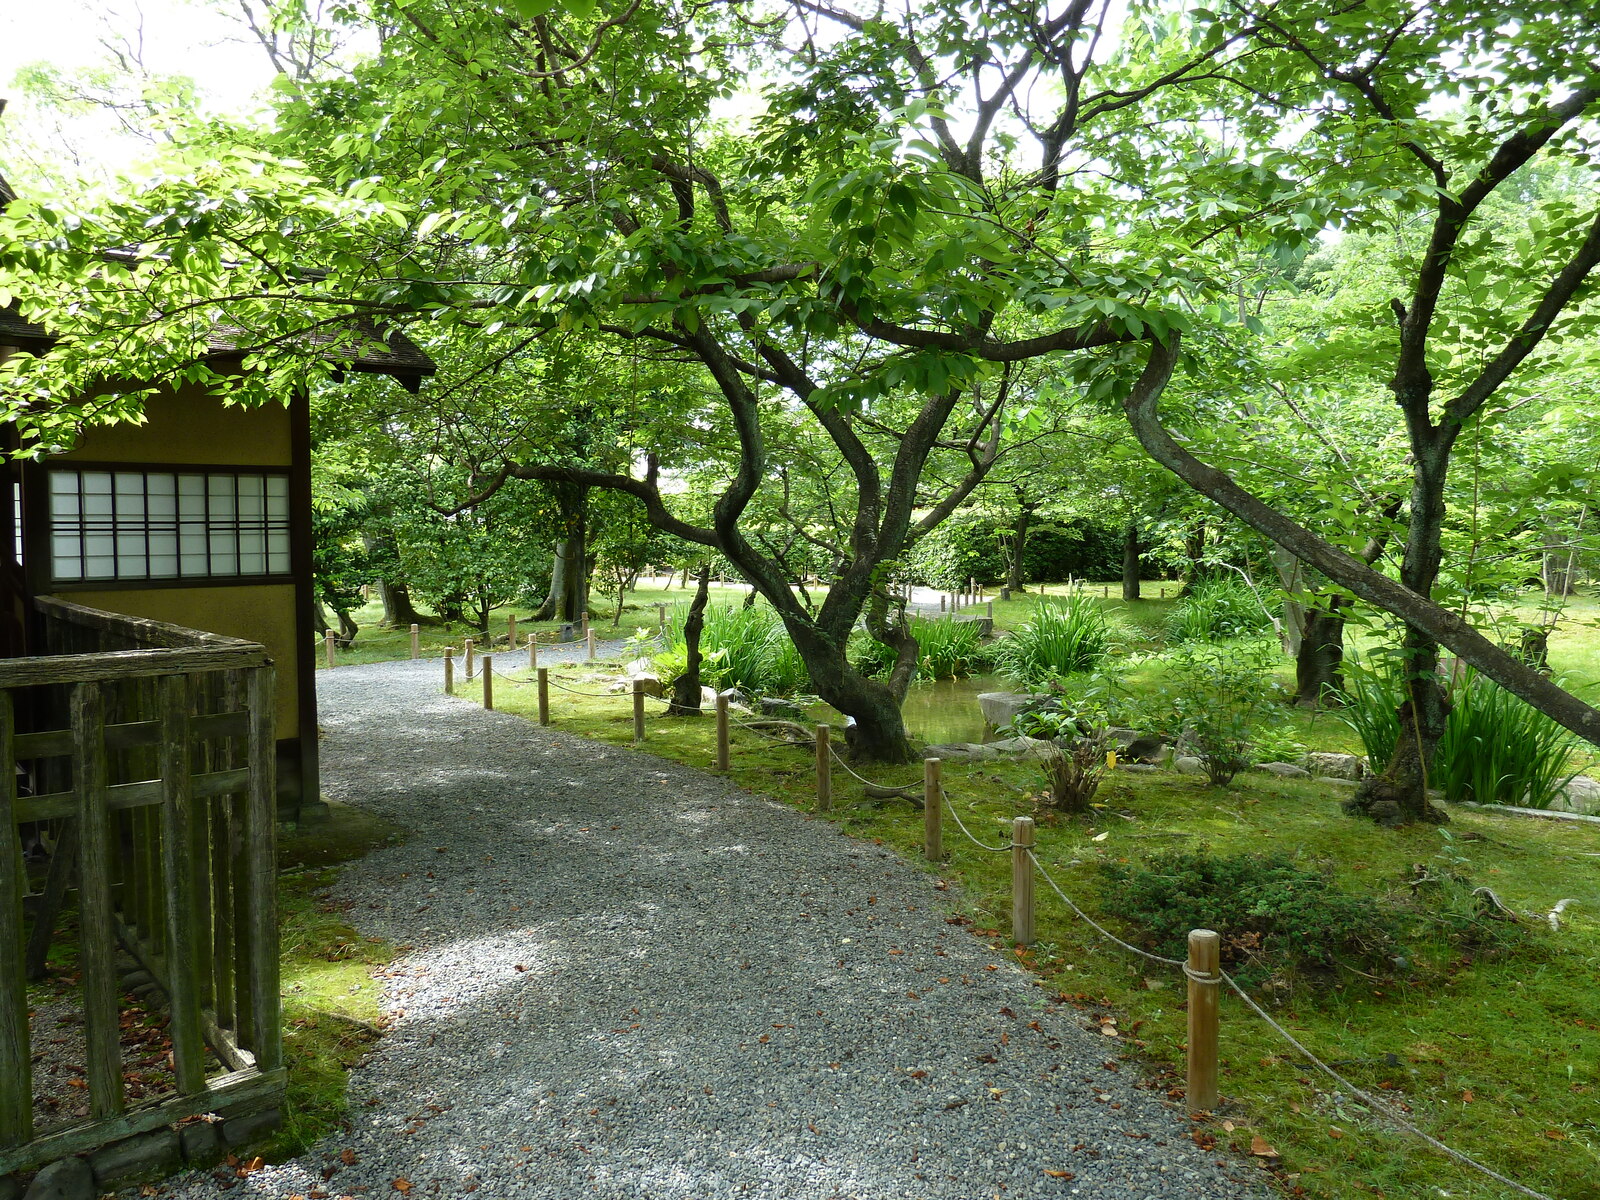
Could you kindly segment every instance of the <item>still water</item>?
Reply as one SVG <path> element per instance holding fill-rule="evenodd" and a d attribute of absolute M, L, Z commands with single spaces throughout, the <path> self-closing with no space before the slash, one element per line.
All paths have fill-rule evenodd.
<path fill-rule="evenodd" d="M 972 742 L 980 743 L 997 737 L 992 729 L 986 729 L 976 698 L 979 693 L 1015 690 L 1015 685 L 999 675 L 982 675 L 968 678 L 916 682 L 910 688 L 902 709 L 908 732 L 913 738 L 936 744 Z M 843 718 L 825 705 L 821 719 L 841 725 Z"/>

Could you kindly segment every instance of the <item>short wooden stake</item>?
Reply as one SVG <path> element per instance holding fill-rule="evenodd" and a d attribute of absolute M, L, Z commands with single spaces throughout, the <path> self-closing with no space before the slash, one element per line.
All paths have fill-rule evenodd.
<path fill-rule="evenodd" d="M 1035 841 L 1035 823 L 1032 817 L 1014 817 L 1012 827 L 1012 926 L 1014 943 L 1031 946 L 1034 940 L 1034 877 L 1030 853 Z"/>
<path fill-rule="evenodd" d="M 645 736 L 645 703 L 644 680 L 635 678 L 633 682 L 632 692 L 633 714 L 633 739 L 636 743 L 644 741 Z"/>
<path fill-rule="evenodd" d="M 946 597 L 944 594 L 940 594 L 939 599 L 939 611 L 942 613 L 946 611 Z"/>
<path fill-rule="evenodd" d="M 415 660 L 420 658 L 420 629 L 418 624 L 414 623 L 410 627 L 410 640 L 411 658 Z"/>
<path fill-rule="evenodd" d="M 730 769 L 729 726 L 729 702 L 726 692 L 718 692 L 715 705 L 716 721 L 716 770 L 725 772 Z"/>
<path fill-rule="evenodd" d="M 1187 1017 L 1188 1024 L 1187 1101 L 1190 1112 L 1210 1112 L 1215 1110 L 1218 1100 L 1219 1005 L 1220 993 L 1220 938 L 1217 932 L 1197 928 L 1189 933 L 1187 962 L 1188 992 Z"/>
<path fill-rule="evenodd" d="M 582 613 L 581 631 L 586 640 L 590 633 L 590 613 L 586 611 Z"/>
<path fill-rule="evenodd" d="M 659 602 L 655 605 L 658 609 L 658 632 L 663 635 L 666 633 L 667 619 L 667 610 L 668 604 Z"/>
<path fill-rule="evenodd" d="M 538 723 L 543 726 L 548 726 L 550 722 L 549 709 L 549 668 L 539 667 L 537 671 L 537 689 Z"/>
<path fill-rule="evenodd" d="M 985 602 L 986 606 L 986 617 L 992 621 L 994 615 L 993 606 L 993 601 L 991 600 Z"/>
<path fill-rule="evenodd" d="M 493 685 L 492 656 L 484 655 L 481 664 L 483 683 L 483 707 L 487 710 L 493 710 Z"/>
<path fill-rule="evenodd" d="M 1103 588 L 1103 598 L 1109 598 L 1109 593 L 1110 591 L 1109 586 Z"/>
<path fill-rule="evenodd" d="M 815 748 L 815 759 L 817 782 L 817 812 L 830 812 L 832 807 L 831 786 L 830 726 L 824 723 L 820 723 L 815 726 L 816 733 Z"/>
<path fill-rule="evenodd" d="M 596 637 L 595 632 L 591 629 L 587 629 L 585 633 L 587 648 L 587 657 L 588 661 L 594 661 L 596 658 Z"/>
<path fill-rule="evenodd" d="M 447 695 L 454 695 L 454 647 L 446 647 L 444 659 L 445 673 L 445 683 L 444 690 Z"/>
<path fill-rule="evenodd" d="M 474 639 L 468 638 L 464 642 L 465 668 L 465 678 L 469 681 L 475 677 L 475 644 Z"/>
<path fill-rule="evenodd" d="M 507 619 L 508 629 L 508 649 L 515 649 L 517 642 L 517 619 L 514 613 L 508 615 Z"/>
<path fill-rule="evenodd" d="M 335 634 L 331 631 L 326 631 L 324 637 L 325 657 L 327 667 L 332 668 L 336 666 L 336 657 Z"/>
<path fill-rule="evenodd" d="M 926 758 L 924 762 L 924 839 L 925 857 L 930 861 L 941 861 L 943 857 L 942 838 L 942 790 L 941 777 L 942 761 L 937 758 Z"/>
<path fill-rule="evenodd" d="M 537 637 L 535 633 L 528 633 L 527 638 L 528 664 L 530 670 L 534 670 L 538 667 L 537 646 Z"/>

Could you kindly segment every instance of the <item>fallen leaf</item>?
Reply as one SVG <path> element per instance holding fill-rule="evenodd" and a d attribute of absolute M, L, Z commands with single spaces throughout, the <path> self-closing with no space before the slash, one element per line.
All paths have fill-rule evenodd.
<path fill-rule="evenodd" d="M 1049 1177 L 1071 1180 L 1075 1178 L 1075 1174 L 1070 1171 L 1049 1169 L 1045 1169 L 1044 1172 Z"/>
<path fill-rule="evenodd" d="M 392 1185 L 393 1189 L 403 1194 L 408 1193 L 412 1190 L 413 1186 L 409 1180 L 403 1177 L 399 1177 L 392 1181 Z"/>
<path fill-rule="evenodd" d="M 1462 1091 L 1461 1099 L 1463 1103 L 1470 1103 L 1474 1101 L 1474 1095 L 1470 1089 Z"/>
<path fill-rule="evenodd" d="M 1336 1126 L 1331 1126 L 1328 1131 L 1330 1137 L 1336 1139 L 1341 1139 L 1345 1136 L 1345 1132 L 1340 1128 Z"/>
<path fill-rule="evenodd" d="M 1109 831 L 1106 831 L 1094 836 L 1091 840 L 1094 842 L 1100 842 L 1106 840 L 1109 835 Z"/>
<path fill-rule="evenodd" d="M 1544 1131 L 1544 1136 L 1549 1139 L 1554 1140 L 1566 1140 L 1568 1135 L 1564 1132 L 1559 1130 L 1550 1129 Z"/>
<path fill-rule="evenodd" d="M 342 1163 L 347 1166 L 356 1164 L 358 1160 L 357 1156 L 353 1150 L 349 1148 L 345 1148 L 339 1152 L 339 1158 Z"/>
<path fill-rule="evenodd" d="M 1259 1135 L 1252 1135 L 1250 1152 L 1252 1156 L 1263 1157 L 1278 1157 L 1277 1151 L 1264 1139 Z"/>

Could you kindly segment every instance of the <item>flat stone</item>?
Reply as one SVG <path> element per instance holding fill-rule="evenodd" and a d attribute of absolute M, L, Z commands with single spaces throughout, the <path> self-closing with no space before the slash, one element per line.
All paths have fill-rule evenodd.
<path fill-rule="evenodd" d="M 979 627 L 980 637 L 988 638 L 993 636 L 993 619 L 985 615 L 959 614 L 953 620 L 964 623 L 976 623 Z"/>
<path fill-rule="evenodd" d="M 1319 752 L 1314 752 L 1306 755 L 1302 761 L 1304 766 L 1312 775 L 1358 781 L 1366 775 L 1365 760 L 1361 756 L 1350 754 Z"/>
<path fill-rule="evenodd" d="M 807 715 L 804 707 L 794 701 L 779 697 L 761 697 L 758 702 L 759 710 L 763 715 L 801 719 Z"/>
<path fill-rule="evenodd" d="M 180 1147 L 186 1161 L 192 1165 L 201 1166 L 209 1165 L 222 1158 L 224 1147 L 219 1122 L 198 1120 L 181 1126 L 178 1131 Z"/>
<path fill-rule="evenodd" d="M 177 1133 L 170 1129 L 159 1129 L 114 1143 L 92 1153 L 88 1159 L 96 1185 L 103 1188 L 113 1185 L 161 1178 L 182 1168 L 183 1158 Z"/>
<path fill-rule="evenodd" d="M 1323 784 L 1330 785 L 1336 788 L 1353 792 L 1360 787 L 1361 781 L 1331 776 L 1318 776 L 1317 781 Z"/>
<path fill-rule="evenodd" d="M 222 1123 L 223 1140 L 230 1149 L 236 1149 L 263 1138 L 282 1126 L 282 1114 L 278 1108 L 269 1108 L 255 1112 L 229 1118 Z"/>
<path fill-rule="evenodd" d="M 926 758 L 937 758 L 943 761 L 964 760 L 972 757 L 968 745 L 964 744 L 933 744 L 925 747 L 922 755 Z"/>
<path fill-rule="evenodd" d="M 1042 694 L 1030 694 L 1009 692 L 978 693 L 977 701 L 986 723 L 997 728 L 1008 724 L 1015 717 L 1046 697 Z"/>
<path fill-rule="evenodd" d="M 24 1194 L 24 1200 L 95 1200 L 98 1195 L 93 1170 L 85 1159 L 74 1156 L 50 1163 L 40 1170 Z"/>
<path fill-rule="evenodd" d="M 1278 762 L 1254 764 L 1251 770 L 1261 773 L 1267 773 L 1283 778 L 1312 778 L 1311 772 L 1304 768 L 1293 764 Z"/>
<path fill-rule="evenodd" d="M 1119 762 L 1116 768 L 1119 773 L 1123 771 L 1137 773 L 1157 773 L 1160 769 L 1157 765 L 1135 762 Z"/>
<path fill-rule="evenodd" d="M 633 677 L 633 681 L 638 684 L 645 695 L 656 698 L 665 698 L 666 690 L 660 678 L 653 674 L 640 674 Z"/>
<path fill-rule="evenodd" d="M 1559 793 L 1550 806 L 1551 810 L 1581 814 L 1600 814 L 1600 782 L 1586 775 L 1578 775 L 1563 785 Z"/>
<path fill-rule="evenodd" d="M 1206 775 L 1204 764 L 1200 758 L 1190 755 L 1182 755 L 1174 758 L 1172 766 L 1177 773 L 1188 775 Z"/>

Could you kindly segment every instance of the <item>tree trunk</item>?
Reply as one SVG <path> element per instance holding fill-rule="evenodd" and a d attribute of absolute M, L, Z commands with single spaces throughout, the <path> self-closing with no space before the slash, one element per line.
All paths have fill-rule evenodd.
<path fill-rule="evenodd" d="M 1342 674 L 1344 618 L 1341 612 L 1343 596 L 1335 595 L 1325 598 L 1325 602 L 1306 609 L 1296 648 L 1296 705 L 1315 708 L 1324 703 L 1330 691 L 1342 691 L 1344 683 Z"/>
<path fill-rule="evenodd" d="M 550 583 L 546 596 L 530 618 L 534 621 L 544 621 L 554 619 L 559 611 L 561 598 L 565 590 L 566 563 L 564 553 L 564 543 L 558 542 L 554 547 Z"/>
<path fill-rule="evenodd" d="M 1385 825 L 1449 822 L 1448 815 L 1430 801 L 1427 794 L 1437 746 L 1443 736 L 1450 705 L 1439 679 L 1439 643 L 1415 625 L 1407 623 L 1402 643 L 1405 665 L 1405 699 L 1398 710 L 1400 733 L 1392 759 L 1380 775 L 1365 780 L 1346 807 Z M 1414 460 L 1408 529 L 1400 574 L 1402 584 L 1417 596 L 1429 598 L 1441 564 L 1448 444 L 1427 422 L 1427 394 L 1414 395 L 1397 387 L 1402 408 L 1413 421 Z"/>
<path fill-rule="evenodd" d="M 339 621 L 339 634 L 336 638 L 336 642 L 343 648 L 347 649 L 352 648 L 360 628 L 346 609 L 336 607 L 335 611 Z"/>
<path fill-rule="evenodd" d="M 383 625 L 389 628 L 407 629 L 412 624 L 423 624 L 423 617 L 415 608 L 406 583 L 397 580 L 379 579 L 377 585 L 384 609 Z"/>
<path fill-rule="evenodd" d="M 1038 503 L 1019 503 L 1015 532 L 1011 540 L 1011 551 L 1008 559 L 1005 586 L 1013 593 L 1019 593 L 1024 590 L 1023 567 L 1024 556 L 1033 516 Z"/>
<path fill-rule="evenodd" d="M 564 543 L 563 555 L 566 565 L 561 596 L 560 617 L 563 621 L 580 622 L 588 607 L 590 563 L 587 548 L 587 521 L 580 513 Z"/>
<path fill-rule="evenodd" d="M 1125 526 L 1122 565 L 1122 597 L 1124 601 L 1137 601 L 1141 599 L 1140 531 L 1137 521 L 1129 520 Z"/>
<path fill-rule="evenodd" d="M 1208 573 L 1203 560 L 1208 531 L 1206 519 L 1202 517 L 1195 520 L 1184 540 L 1184 553 L 1188 565 L 1179 595 L 1184 597 Z"/>
<path fill-rule="evenodd" d="M 687 663 L 684 672 L 674 681 L 671 702 L 667 711 L 668 715 L 689 716 L 701 716 L 701 682 L 700 669 L 702 661 L 700 642 L 704 622 L 703 615 L 708 602 L 710 569 L 707 563 L 701 567 L 697 580 L 696 592 L 686 617 L 684 628 Z"/>
<path fill-rule="evenodd" d="M 1541 574 L 1547 597 L 1566 597 L 1574 594 L 1575 562 L 1575 552 L 1566 544 L 1569 538 L 1553 528 L 1547 528 L 1544 537 L 1545 547 Z"/>

